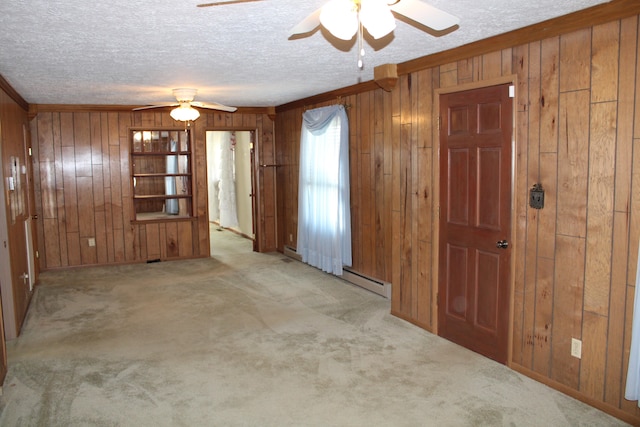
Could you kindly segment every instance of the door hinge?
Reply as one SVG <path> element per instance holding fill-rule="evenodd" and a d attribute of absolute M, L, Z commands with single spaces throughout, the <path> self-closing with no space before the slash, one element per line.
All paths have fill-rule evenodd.
<path fill-rule="evenodd" d="M 514 98 L 515 96 L 515 87 L 514 85 L 510 85 L 509 88 L 509 96 L 510 98 Z"/>
<path fill-rule="evenodd" d="M 30 146 L 28 149 L 28 154 L 31 158 L 32 154 L 32 149 Z"/>
<path fill-rule="evenodd" d="M 438 116 L 437 119 L 437 128 L 439 132 L 441 129 L 441 116 Z"/>

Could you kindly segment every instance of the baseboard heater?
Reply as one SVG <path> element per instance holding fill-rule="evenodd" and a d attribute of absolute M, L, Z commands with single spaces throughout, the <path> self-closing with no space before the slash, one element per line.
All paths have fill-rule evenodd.
<path fill-rule="evenodd" d="M 391 298 L 391 283 L 386 282 L 371 278 L 356 272 L 348 268 L 343 268 L 343 275 L 339 277 L 355 285 L 363 288 L 389 299 Z M 302 262 L 301 256 L 297 254 L 296 249 L 286 246 L 284 248 L 284 254 L 289 257 Z"/>

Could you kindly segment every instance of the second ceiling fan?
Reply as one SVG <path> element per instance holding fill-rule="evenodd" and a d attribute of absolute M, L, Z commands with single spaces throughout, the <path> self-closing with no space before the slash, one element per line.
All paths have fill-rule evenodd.
<path fill-rule="evenodd" d="M 237 111 L 237 107 L 232 107 L 217 103 L 203 103 L 194 100 L 197 90 L 190 88 L 179 88 L 172 91 L 176 101 L 156 104 L 134 108 L 134 111 L 165 107 L 178 107 L 171 111 L 170 116 L 176 120 L 188 122 L 193 121 L 199 117 L 201 113 L 193 107 L 231 112 Z"/>

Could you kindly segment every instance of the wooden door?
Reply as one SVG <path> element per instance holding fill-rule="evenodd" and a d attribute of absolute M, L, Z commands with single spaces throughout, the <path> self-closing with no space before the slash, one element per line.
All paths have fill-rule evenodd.
<path fill-rule="evenodd" d="M 7 213 L 5 195 L 5 179 L 0 179 L 0 295 L 4 289 L 10 289 L 11 283 L 11 276 L 10 272 L 11 268 L 10 258 L 10 254 L 8 246 L 9 241 L 6 212 Z M 7 300 L 4 298 L 0 298 L 0 388 L 2 385 L 7 373 L 7 360 L 4 321 L 4 314 L 2 306 Z M 2 161 L 2 148 L 3 144 L 2 133 L 2 122 L 0 116 L 0 164 Z"/>
<path fill-rule="evenodd" d="M 438 314 L 438 334 L 445 338 L 502 363 L 506 363 L 508 351 L 511 235 L 512 100 L 509 96 L 509 84 L 442 95 L 440 99 L 441 130 L 440 135 L 440 220 Z"/>
<path fill-rule="evenodd" d="M 5 181 L 3 195 L 5 199 L 6 213 L 7 246 L 9 250 L 10 272 L 10 277 L 6 277 L 0 284 L 0 292 L 2 297 L 3 315 L 5 334 L 7 340 L 17 337 L 25 317 L 32 293 L 28 260 L 28 247 L 26 226 L 31 218 L 28 207 L 30 193 L 28 188 L 26 150 L 25 142 L 28 136 L 25 132 L 26 126 L 22 126 L 27 116 L 17 110 L 4 109 L 0 108 L 0 116 L 5 113 L 1 118 L 5 124 L 9 122 L 15 124 L 11 126 L 5 125 L 0 133 L 2 149 L 0 155 Z"/>

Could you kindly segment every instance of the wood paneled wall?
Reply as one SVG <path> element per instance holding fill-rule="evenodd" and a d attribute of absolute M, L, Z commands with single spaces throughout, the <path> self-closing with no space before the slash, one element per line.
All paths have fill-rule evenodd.
<path fill-rule="evenodd" d="M 391 312 L 430 331 L 436 331 L 437 251 L 438 200 L 434 196 L 438 187 L 438 132 L 435 118 L 438 90 L 451 90 L 472 83 L 511 79 L 516 81 L 514 260 L 512 347 L 511 367 L 635 424 L 640 424 L 638 405 L 623 398 L 628 360 L 640 229 L 640 46 L 638 15 L 627 18 L 403 74 L 390 94 L 380 89 L 349 95 L 340 100 L 349 105 L 354 269 L 362 274 L 393 282 Z M 279 109 L 276 122 L 278 162 L 278 194 L 280 245 L 295 247 L 297 223 L 298 144 L 303 110 L 326 104 L 312 103 L 304 107 L 299 104 Z M 537 210 L 528 207 L 528 192 L 536 182 L 546 189 L 545 209 Z M 571 338 L 582 339 L 582 360 L 570 356 Z"/>
<path fill-rule="evenodd" d="M 93 112 L 89 109 L 62 107 L 36 107 L 37 114 L 31 125 L 37 166 L 35 170 L 41 268 L 46 269 L 77 266 L 137 262 L 158 259 L 165 260 L 209 256 L 209 228 L 207 212 L 207 184 L 205 146 L 205 131 L 209 130 L 238 128 L 256 130 L 256 157 L 259 164 L 274 164 L 273 120 L 264 112 L 239 112 L 233 113 L 205 112 L 192 126 L 194 142 L 192 164 L 195 179 L 194 202 L 194 218 L 189 219 L 135 223 L 131 195 L 130 172 L 130 142 L 129 131 L 131 127 L 181 128 L 185 125 L 170 118 L 168 110 L 141 112 L 110 110 L 106 107 Z M 272 169 L 256 167 L 255 172 L 259 188 L 256 195 L 259 213 L 256 235 L 258 249 L 265 252 L 275 250 L 275 173 Z M 89 246 L 89 238 L 95 238 L 95 246 Z"/>

